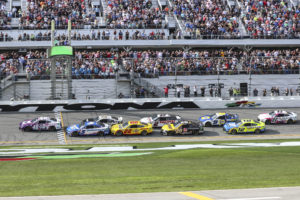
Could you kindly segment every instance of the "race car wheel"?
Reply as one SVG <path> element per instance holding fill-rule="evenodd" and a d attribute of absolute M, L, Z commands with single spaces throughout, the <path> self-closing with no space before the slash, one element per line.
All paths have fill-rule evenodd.
<path fill-rule="evenodd" d="M 257 128 L 255 131 L 255 134 L 259 134 L 260 132 L 259 128 L 258 130 Z"/>
<path fill-rule="evenodd" d="M 211 127 L 213 125 L 209 122 L 208 122 L 204 125 L 207 127 Z"/>
<path fill-rule="evenodd" d="M 52 127 L 49 128 L 49 131 L 53 131 L 51 132 L 56 131 L 56 128 L 52 126 Z"/>
<path fill-rule="evenodd" d="M 104 132 L 103 131 L 99 131 L 97 135 L 100 136 L 104 136 Z"/>
<path fill-rule="evenodd" d="M 287 124 L 292 124 L 293 122 L 293 120 L 289 119 L 287 122 Z"/>
<path fill-rule="evenodd" d="M 269 125 L 267 124 L 271 124 L 271 121 L 270 120 L 266 120 L 265 123 L 265 124 Z"/>
<path fill-rule="evenodd" d="M 123 134 L 123 132 L 121 131 L 117 131 L 116 134 L 118 136 L 122 136 Z"/>
<path fill-rule="evenodd" d="M 32 131 L 32 127 L 27 126 L 27 128 L 26 126 L 23 130 L 27 132 Z"/>
<path fill-rule="evenodd" d="M 76 130 L 74 133 L 73 131 L 70 135 L 70 136 L 75 137 L 79 135 L 79 134 Z"/>
<path fill-rule="evenodd" d="M 234 128 L 231 132 L 231 134 L 235 135 L 236 133 L 237 135 L 237 130 L 235 129 Z"/>
<path fill-rule="evenodd" d="M 141 133 L 141 135 L 146 136 L 147 135 L 147 131 L 143 130 Z"/>

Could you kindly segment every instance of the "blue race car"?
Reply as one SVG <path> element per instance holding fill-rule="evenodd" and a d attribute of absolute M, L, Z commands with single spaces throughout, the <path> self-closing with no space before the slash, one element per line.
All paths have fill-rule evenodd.
<path fill-rule="evenodd" d="M 98 123 L 94 121 L 87 121 L 85 122 L 80 123 L 82 124 L 77 124 L 67 127 L 66 131 L 68 135 L 72 137 L 77 136 L 88 136 L 93 135 L 102 136 L 107 135 L 111 132 L 110 131 L 109 125 L 101 123 Z"/>
<path fill-rule="evenodd" d="M 221 126 L 228 122 L 234 122 L 238 120 L 239 118 L 240 117 L 236 114 L 222 113 L 216 113 L 212 115 L 208 115 L 202 116 L 199 118 L 199 121 L 201 121 L 205 127 L 217 126 Z"/>

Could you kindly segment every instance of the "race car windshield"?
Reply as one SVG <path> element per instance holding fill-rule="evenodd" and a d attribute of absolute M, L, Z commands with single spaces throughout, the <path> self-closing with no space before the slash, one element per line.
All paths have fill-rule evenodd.
<path fill-rule="evenodd" d="M 154 115 L 150 117 L 154 122 L 158 117 L 157 115 L 156 115 Z"/>
<path fill-rule="evenodd" d="M 124 128 L 128 126 L 128 122 L 124 123 L 122 125 L 123 129 Z"/>
<path fill-rule="evenodd" d="M 38 118 L 36 118 L 30 121 L 33 123 L 36 121 L 37 121 Z"/>
<path fill-rule="evenodd" d="M 269 115 L 273 115 L 274 113 L 274 111 L 273 111 L 269 113 Z"/>
<path fill-rule="evenodd" d="M 179 127 L 181 123 L 180 122 L 174 125 L 176 129 L 177 128 Z"/>
<path fill-rule="evenodd" d="M 212 117 L 212 119 L 216 119 L 218 117 L 215 113 Z"/>
<path fill-rule="evenodd" d="M 242 122 L 238 122 L 237 125 L 238 127 L 242 125 Z"/>

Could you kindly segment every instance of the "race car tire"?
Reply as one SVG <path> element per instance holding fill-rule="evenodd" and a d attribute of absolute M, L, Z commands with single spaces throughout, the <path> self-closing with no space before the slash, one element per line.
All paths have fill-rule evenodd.
<path fill-rule="evenodd" d="M 213 125 L 209 122 L 207 122 L 206 124 L 205 122 L 205 127 L 211 127 Z"/>
<path fill-rule="evenodd" d="M 52 126 L 50 128 L 49 126 L 49 131 L 53 132 L 56 131 L 56 128 Z"/>
<path fill-rule="evenodd" d="M 69 135 L 72 137 L 80 136 L 78 135 L 80 134 L 76 131 L 74 132 L 73 132 Z"/>
<path fill-rule="evenodd" d="M 260 134 L 262 132 L 258 129 L 256 129 L 255 132 L 255 134 Z"/>
<path fill-rule="evenodd" d="M 287 122 L 287 124 L 292 124 L 293 122 L 292 118 L 291 120 L 290 118 Z"/>
<path fill-rule="evenodd" d="M 237 135 L 237 130 L 235 129 L 234 128 L 231 132 L 231 134 L 235 135 L 236 133 Z"/>
<path fill-rule="evenodd" d="M 27 128 L 26 126 L 23 130 L 26 132 L 32 131 L 32 127 L 27 126 Z"/>
<path fill-rule="evenodd" d="M 104 132 L 102 131 L 100 131 L 96 134 L 99 136 L 104 136 Z"/>
<path fill-rule="evenodd" d="M 122 136 L 123 134 L 123 132 L 121 131 L 117 131 L 116 134 L 116 136 Z"/>
<path fill-rule="evenodd" d="M 141 135 L 146 136 L 147 135 L 147 131 L 143 130 L 141 133 Z"/>
<path fill-rule="evenodd" d="M 270 120 L 266 120 L 265 123 L 266 124 L 268 125 L 272 123 L 271 122 Z"/>

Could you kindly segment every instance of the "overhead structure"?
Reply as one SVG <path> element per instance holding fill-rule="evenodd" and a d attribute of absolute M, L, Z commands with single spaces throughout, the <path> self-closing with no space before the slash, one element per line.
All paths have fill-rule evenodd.
<path fill-rule="evenodd" d="M 73 49 L 71 45 L 71 21 L 69 21 L 68 26 L 68 38 L 65 44 L 65 41 L 61 47 L 60 44 L 62 43 L 55 41 L 54 33 L 55 29 L 54 24 L 54 20 L 52 20 L 51 29 L 51 41 L 52 45 L 48 53 L 48 57 L 51 63 L 51 71 L 50 75 L 51 85 L 51 94 L 50 99 L 70 99 L 74 98 L 72 91 L 72 67 Z"/>

